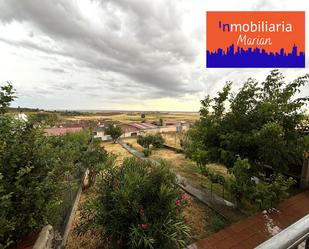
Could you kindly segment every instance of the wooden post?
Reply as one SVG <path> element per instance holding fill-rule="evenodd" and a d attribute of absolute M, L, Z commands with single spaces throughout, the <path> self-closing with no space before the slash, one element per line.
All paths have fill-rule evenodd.
<path fill-rule="evenodd" d="M 307 152 L 306 154 L 305 152 L 305 157 L 302 168 L 301 175 L 300 183 L 300 187 L 303 189 L 309 188 L 309 152 Z"/>

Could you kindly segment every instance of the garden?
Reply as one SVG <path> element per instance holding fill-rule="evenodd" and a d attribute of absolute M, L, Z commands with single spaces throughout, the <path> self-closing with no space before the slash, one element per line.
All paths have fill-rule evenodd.
<path fill-rule="evenodd" d="M 19 121 L 7 113 L 7 108 L 16 95 L 12 85 L 8 84 L 0 88 L 0 229 L 0 248 L 9 248 L 22 242 L 24 238 L 32 234 L 37 234 L 44 225 L 50 224 L 61 234 L 67 214 L 71 208 L 72 198 L 68 198 L 68 190 L 71 196 L 80 184 L 86 170 L 89 169 L 89 188 L 83 192 L 78 210 L 67 243 L 66 248 L 148 248 L 182 248 L 225 227 L 236 220 L 228 218 L 186 193 L 177 181 L 177 175 L 184 177 L 196 188 L 203 186 L 204 190 L 235 203 L 234 213 L 240 214 L 236 219 L 260 210 L 272 208 L 292 194 L 291 188 L 296 182 L 288 173 L 297 171 L 301 166 L 304 154 L 309 148 L 309 137 L 299 128 L 305 117 L 303 108 L 309 98 L 298 98 L 294 95 L 308 80 L 309 74 L 286 84 L 280 71 L 273 70 L 263 83 L 249 78 L 235 95 L 231 93 L 231 83 L 227 83 L 214 99 L 208 96 L 201 102 L 200 119 L 181 139 L 182 153 L 164 148 L 165 138 L 160 134 L 146 134 L 135 139 L 125 140 L 125 144 L 144 154 L 143 160 L 134 157 L 123 147 L 119 144 L 111 142 L 102 143 L 92 139 L 90 132 L 86 130 L 61 136 L 46 136 L 41 129 L 41 118 L 28 121 Z"/>

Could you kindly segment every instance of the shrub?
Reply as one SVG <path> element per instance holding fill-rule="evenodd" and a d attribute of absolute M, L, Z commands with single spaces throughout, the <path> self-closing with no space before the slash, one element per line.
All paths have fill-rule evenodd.
<path fill-rule="evenodd" d="M 223 229 L 229 225 L 230 223 L 229 221 L 224 219 L 225 218 L 220 217 L 217 215 L 213 217 L 211 221 L 207 226 L 207 229 L 212 232 L 214 233 L 219 231 Z"/>
<path fill-rule="evenodd" d="M 181 193 L 176 184 L 176 177 L 162 161 L 160 165 L 155 165 L 148 161 L 142 161 L 132 158 L 126 158 L 121 167 L 111 164 L 106 167 L 98 182 L 96 190 L 96 197 L 85 204 L 81 211 L 81 223 L 77 229 L 77 233 L 85 233 L 92 230 L 91 234 L 96 234 L 112 248 L 131 248 L 142 249 L 159 248 L 163 249 L 184 248 L 186 241 L 190 238 L 189 231 L 189 227 L 185 224 L 182 212 L 187 203 L 186 198 L 182 198 Z"/>
<path fill-rule="evenodd" d="M 152 150 L 150 149 L 145 149 L 144 148 L 143 153 L 145 157 L 148 157 L 152 154 Z"/>
<path fill-rule="evenodd" d="M 90 133 L 86 131 L 68 134 L 58 137 L 46 137 L 40 129 L 34 127 L 31 122 L 21 122 L 5 114 L 10 103 L 15 97 L 14 95 L 15 91 L 10 83 L 0 88 L 0 248 L 6 248 L 23 237 L 39 229 L 46 224 L 51 224 L 57 228 L 63 218 L 61 211 L 66 209 L 68 203 L 65 203 L 64 193 L 74 185 L 73 181 L 80 176 L 83 170 L 86 166 L 96 170 L 106 160 L 106 152 L 101 150 L 97 143 L 89 146 L 90 138 Z"/>
<path fill-rule="evenodd" d="M 292 178 L 286 178 L 280 174 L 272 174 L 269 179 L 264 175 L 261 174 L 258 182 L 254 181 L 251 174 L 252 168 L 248 160 L 244 159 L 238 158 L 234 165 L 232 169 L 233 177 L 229 183 L 228 186 L 231 193 L 233 195 L 237 205 L 242 206 L 242 199 L 244 198 L 254 204 L 261 209 L 274 207 L 278 204 L 283 200 L 289 196 L 288 191 L 295 182 Z"/>
<path fill-rule="evenodd" d="M 123 133 L 123 131 L 120 126 L 110 125 L 105 129 L 105 132 L 106 134 L 111 136 L 113 140 L 113 141 L 115 144 L 118 139 Z"/>
<path fill-rule="evenodd" d="M 149 135 L 144 136 L 140 135 L 137 138 L 137 143 L 143 147 L 145 148 L 149 148 L 152 142 L 152 137 Z"/>
<path fill-rule="evenodd" d="M 82 172 L 87 166 L 91 169 L 96 169 L 106 159 L 106 153 L 93 144 L 89 147 L 90 134 L 85 131 L 74 133 L 69 133 L 59 137 L 45 137 L 40 129 L 33 127 L 31 123 L 18 121 L 9 117 L 0 117 L 0 124 L 0 224 L 0 248 L 5 248 L 11 244 L 16 242 L 23 237 L 39 229 L 46 224 L 51 224 L 57 228 L 63 219 L 61 211 L 69 204 L 65 202 L 65 193 L 72 188 L 71 184 Z"/>
<path fill-rule="evenodd" d="M 162 148 L 164 144 L 164 139 L 161 134 L 158 133 L 154 135 L 147 135 L 143 136 L 139 135 L 137 138 L 137 143 L 141 145 L 143 147 L 148 149 L 150 146 L 151 145 L 155 148 Z"/>
<path fill-rule="evenodd" d="M 164 144 L 165 141 L 161 134 L 158 133 L 152 136 L 152 144 L 154 148 L 162 148 Z"/>

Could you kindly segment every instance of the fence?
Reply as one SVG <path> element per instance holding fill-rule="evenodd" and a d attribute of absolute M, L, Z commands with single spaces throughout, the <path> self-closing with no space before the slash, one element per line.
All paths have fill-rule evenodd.
<path fill-rule="evenodd" d="M 61 246 L 65 245 L 66 240 L 69 232 L 72 221 L 72 217 L 78 204 L 80 194 L 82 190 L 85 171 L 81 170 L 66 177 L 66 179 L 63 183 L 63 188 L 60 195 L 61 204 L 57 212 L 58 216 L 58 221 L 54 227 L 57 236 L 54 241 L 54 246 L 55 248 L 61 245 Z"/>
<path fill-rule="evenodd" d="M 308 249 L 309 247 L 309 215 L 307 215 L 293 224 L 288 227 L 273 237 L 256 247 L 256 249 L 274 249 L 272 248 L 281 249 L 292 249 L 301 248 Z"/>

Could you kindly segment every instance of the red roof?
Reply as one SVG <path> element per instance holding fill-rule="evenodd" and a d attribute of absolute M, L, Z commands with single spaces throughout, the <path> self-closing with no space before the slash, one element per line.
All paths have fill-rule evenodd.
<path fill-rule="evenodd" d="M 175 125 L 179 122 L 176 120 L 167 120 L 163 123 L 165 123 L 165 125 Z"/>
<path fill-rule="evenodd" d="M 68 127 L 66 128 L 48 128 L 44 129 L 44 132 L 49 136 L 54 135 L 58 136 L 56 135 L 62 135 L 69 132 L 77 132 L 82 130 L 82 127 Z"/>
<path fill-rule="evenodd" d="M 149 123 L 129 123 L 129 125 L 136 128 L 144 130 L 142 129 L 150 129 L 157 128 L 157 126 Z"/>

